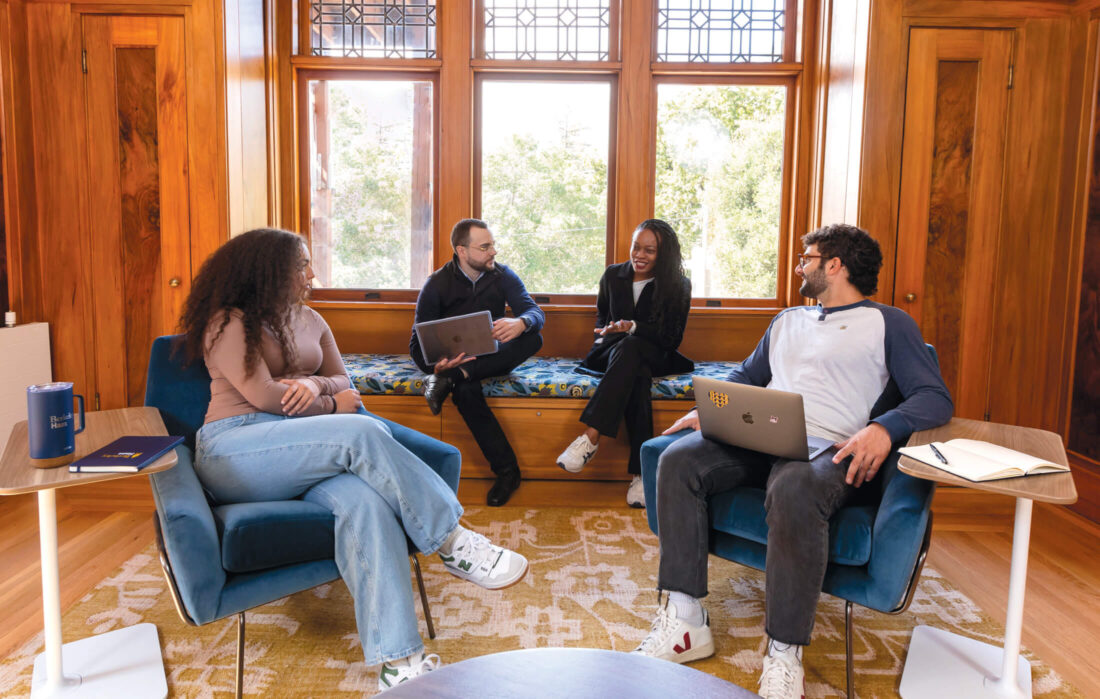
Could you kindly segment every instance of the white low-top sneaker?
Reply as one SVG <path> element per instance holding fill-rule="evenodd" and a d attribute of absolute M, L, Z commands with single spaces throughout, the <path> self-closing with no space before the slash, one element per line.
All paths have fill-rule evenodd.
<path fill-rule="evenodd" d="M 636 508 L 646 508 L 644 488 L 643 482 L 641 476 L 634 476 L 627 491 L 626 499 L 628 506 Z"/>
<path fill-rule="evenodd" d="M 378 690 L 384 691 L 420 675 L 437 669 L 442 665 L 439 656 L 435 654 L 426 654 L 422 651 L 406 658 L 383 663 L 379 673 Z"/>
<path fill-rule="evenodd" d="M 678 663 L 685 663 L 709 657 L 715 653 L 713 640 L 709 625 L 709 617 L 704 609 L 704 620 L 702 626 L 695 626 L 677 618 L 677 611 L 674 605 L 666 603 L 659 608 L 648 635 L 633 652 L 644 655 Z"/>
<path fill-rule="evenodd" d="M 790 652 L 772 656 L 766 655 L 763 660 L 763 668 L 759 683 L 759 694 L 765 699 L 804 699 L 805 695 L 804 682 L 804 671 L 801 661 L 796 653 Z"/>
<path fill-rule="evenodd" d="M 580 473 L 585 465 L 597 451 L 598 445 L 592 443 L 583 433 L 573 441 L 557 458 L 557 465 L 566 471 L 572 473 Z"/>
<path fill-rule="evenodd" d="M 486 589 L 501 589 L 514 584 L 523 578 L 528 569 L 528 560 L 519 553 L 492 544 L 485 536 L 470 530 L 465 530 L 459 535 L 452 548 L 450 555 L 439 554 L 442 561 L 449 572 L 457 577 L 470 581 Z"/>

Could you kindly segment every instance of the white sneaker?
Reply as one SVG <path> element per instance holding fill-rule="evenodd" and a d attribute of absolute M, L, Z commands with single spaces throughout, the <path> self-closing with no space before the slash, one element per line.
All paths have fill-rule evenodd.
<path fill-rule="evenodd" d="M 787 652 L 774 655 L 765 655 L 759 683 L 759 694 L 765 699 L 804 699 L 805 695 L 804 680 L 804 670 L 798 652 Z"/>
<path fill-rule="evenodd" d="M 528 560 L 523 556 L 513 551 L 492 544 L 485 536 L 470 530 L 465 530 L 459 535 L 452 548 L 450 555 L 439 554 L 442 561 L 449 572 L 457 577 L 470 581 L 486 589 L 501 589 L 514 584 L 524 577 L 528 569 Z"/>
<path fill-rule="evenodd" d="M 383 663 L 379 673 L 378 690 L 384 691 L 418 676 L 439 668 L 441 664 L 439 656 L 435 654 L 427 655 L 421 651 L 406 658 Z"/>
<path fill-rule="evenodd" d="M 626 500 L 628 505 L 635 508 L 646 508 L 644 488 L 643 482 L 641 476 L 634 476 L 627 491 Z"/>
<path fill-rule="evenodd" d="M 557 459 L 557 465 L 570 473 L 580 473 L 585 465 L 597 451 L 598 445 L 592 443 L 583 433 L 573 441 Z"/>
<path fill-rule="evenodd" d="M 702 626 L 694 626 L 678 619 L 676 607 L 667 603 L 658 607 L 657 615 L 652 624 L 650 633 L 633 652 L 639 654 L 679 663 L 685 663 L 709 657 L 715 653 L 713 640 L 709 625 L 709 618 L 704 608 L 704 620 Z"/>

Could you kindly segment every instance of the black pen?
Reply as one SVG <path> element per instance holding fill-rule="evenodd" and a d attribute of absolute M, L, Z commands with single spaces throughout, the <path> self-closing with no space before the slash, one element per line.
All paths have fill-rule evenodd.
<path fill-rule="evenodd" d="M 930 443 L 929 446 L 932 451 L 938 460 L 945 465 L 949 465 L 948 460 L 944 456 L 934 445 Z"/>

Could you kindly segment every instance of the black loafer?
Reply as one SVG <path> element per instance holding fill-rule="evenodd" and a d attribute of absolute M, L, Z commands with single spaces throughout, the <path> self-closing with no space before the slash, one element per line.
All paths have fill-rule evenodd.
<path fill-rule="evenodd" d="M 433 415 L 438 415 L 441 411 L 443 403 L 450 392 L 453 384 L 452 379 L 448 377 L 435 374 L 430 374 L 424 380 L 424 394 L 429 407 Z"/>
<path fill-rule="evenodd" d="M 507 503 L 511 496 L 519 487 L 521 480 L 520 472 L 516 470 L 497 475 L 495 482 L 488 492 L 487 499 L 487 505 L 493 507 L 498 507 Z"/>

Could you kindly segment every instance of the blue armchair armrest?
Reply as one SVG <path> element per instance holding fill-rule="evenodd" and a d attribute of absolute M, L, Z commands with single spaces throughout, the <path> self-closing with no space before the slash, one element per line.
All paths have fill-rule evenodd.
<path fill-rule="evenodd" d="M 216 525 L 209 504 L 193 469 L 191 449 L 182 445 L 174 449 L 179 462 L 172 469 L 151 475 L 150 479 L 165 544 L 184 604 L 195 623 L 202 624 L 217 617 L 219 599 L 227 578 L 221 564 L 221 548 Z"/>

